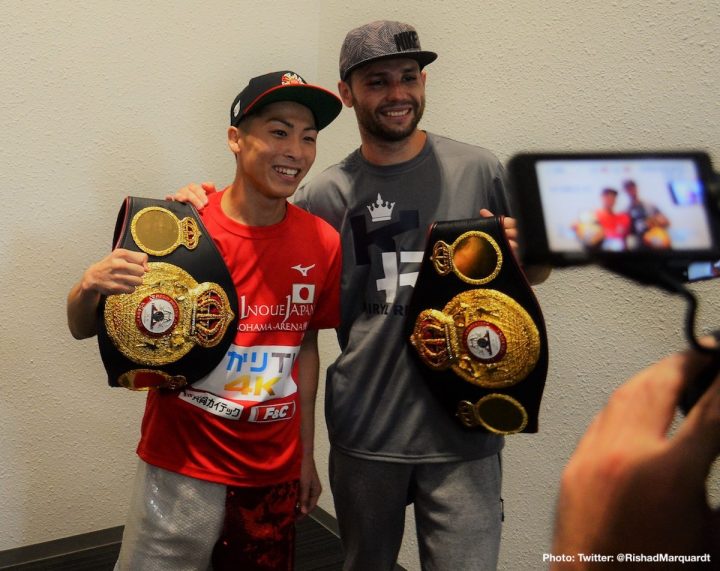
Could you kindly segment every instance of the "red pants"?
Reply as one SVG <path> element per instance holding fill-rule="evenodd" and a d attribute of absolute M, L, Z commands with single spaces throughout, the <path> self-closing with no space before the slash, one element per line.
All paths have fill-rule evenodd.
<path fill-rule="evenodd" d="M 258 488 L 227 487 L 225 518 L 220 536 L 213 550 L 212 561 L 214 571 L 280 571 L 285 570 L 292 571 L 294 566 L 296 505 L 298 500 L 299 484 L 298 481 Z"/>

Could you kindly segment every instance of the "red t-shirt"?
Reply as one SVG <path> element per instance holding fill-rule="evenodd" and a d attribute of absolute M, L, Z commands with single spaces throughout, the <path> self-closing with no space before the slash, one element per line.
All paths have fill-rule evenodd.
<path fill-rule="evenodd" d="M 604 209 L 600 209 L 596 211 L 596 216 L 598 223 L 602 228 L 606 238 L 619 239 L 623 239 L 627 237 L 630 231 L 631 220 L 629 215 L 624 212 L 617 213 L 608 211 Z"/>
<path fill-rule="evenodd" d="M 152 391 L 148 395 L 138 451 L 139 456 L 150 464 L 195 478 L 231 485 L 264 486 L 299 478 L 301 456 L 299 403 L 296 379 L 296 357 L 306 329 L 334 328 L 339 324 L 339 304 L 341 253 L 338 233 L 323 220 L 289 204 L 283 221 L 273 226 L 251 227 L 240 224 L 227 217 L 220 208 L 221 193 L 215 193 L 202 212 L 203 221 L 229 268 L 237 291 L 240 317 L 235 339 L 224 359 L 208 376 L 182 392 Z"/>
<path fill-rule="evenodd" d="M 603 233 L 602 250 L 623 251 L 627 248 L 626 240 L 630 232 L 631 224 L 631 218 L 627 213 L 623 212 L 619 213 L 609 212 L 603 208 L 596 211 L 596 216 L 598 223 L 603 228 Z"/>

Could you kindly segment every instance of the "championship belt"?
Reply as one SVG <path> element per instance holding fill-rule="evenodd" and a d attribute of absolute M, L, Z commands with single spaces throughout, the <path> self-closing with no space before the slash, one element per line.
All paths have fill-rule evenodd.
<path fill-rule="evenodd" d="M 407 329 L 410 342 L 422 364 L 420 368 L 431 391 L 441 403 L 464 427 L 498 434 L 533 433 L 538 431 L 538 414 L 548 367 L 547 337 L 541 309 L 513 253 L 502 225 L 502 218 L 489 218 L 442 222 L 433 224 L 409 309 Z"/>
<path fill-rule="evenodd" d="M 121 386 L 134 390 L 145 390 L 157 388 L 178 389 L 199 380 L 213 370 L 224 357 L 233 339 L 237 327 L 238 301 L 230 273 L 195 209 L 191 205 L 159 200 L 127 197 L 118 214 L 114 237 L 114 247 L 147 253 L 149 270 L 133 293 L 112 295 L 101 298 L 98 314 L 98 342 L 110 386 Z"/>

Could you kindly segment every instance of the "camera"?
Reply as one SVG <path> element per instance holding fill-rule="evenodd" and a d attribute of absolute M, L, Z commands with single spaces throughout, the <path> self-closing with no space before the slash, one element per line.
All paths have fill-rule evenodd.
<path fill-rule="evenodd" d="M 556 267 L 595 264 L 643 284 L 656 286 L 684 297 L 688 305 L 685 327 L 686 338 L 697 351 L 713 354 L 713 359 L 687 387 L 679 404 L 686 413 L 710 385 L 720 369 L 720 347 L 710 347 L 699 342 L 694 330 L 697 300 L 685 283 L 720 277 L 720 187 L 718 174 L 714 172 L 708 154 L 700 151 L 663 152 L 525 153 L 512 157 L 508 164 L 509 175 L 516 199 L 514 204 L 520 238 L 520 257 L 525 265 L 547 265 Z"/>
<path fill-rule="evenodd" d="M 509 176 L 517 198 L 515 208 L 521 240 L 521 258 L 525 264 L 549 265 L 557 267 L 596 263 L 612 268 L 629 267 L 639 264 L 661 268 L 684 281 L 707 279 L 720 276 L 720 193 L 717 176 L 707 153 L 699 151 L 655 152 L 525 153 L 514 156 L 508 163 Z"/>

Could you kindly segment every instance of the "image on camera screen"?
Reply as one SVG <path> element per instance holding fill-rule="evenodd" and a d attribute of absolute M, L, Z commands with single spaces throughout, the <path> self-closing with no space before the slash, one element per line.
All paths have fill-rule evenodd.
<path fill-rule="evenodd" d="M 694 160 L 688 158 L 562 159 L 540 160 L 535 165 L 549 248 L 553 252 L 599 252 L 686 251 L 707 249 L 712 246 L 712 235 L 705 208 L 704 188 Z"/>

